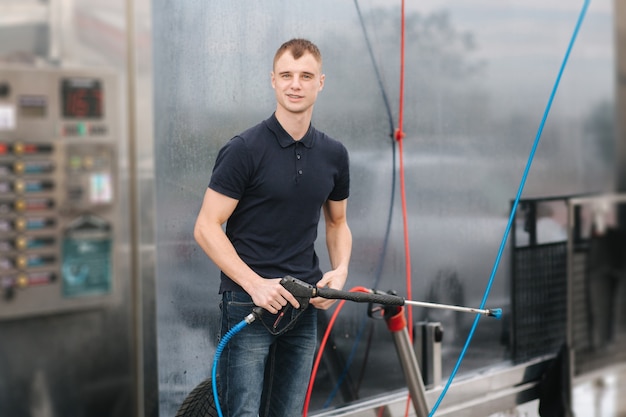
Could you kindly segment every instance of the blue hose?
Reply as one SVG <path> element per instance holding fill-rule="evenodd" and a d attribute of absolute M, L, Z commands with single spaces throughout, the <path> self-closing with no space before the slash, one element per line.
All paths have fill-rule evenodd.
<path fill-rule="evenodd" d="M 563 60 L 551 93 L 527 162 L 510 215 L 492 271 L 481 303 L 480 308 L 483 309 L 485 305 L 493 283 L 514 219 L 518 204 L 522 194 L 540 139 L 563 73 L 574 44 L 588 8 L 590 0 L 585 0 Z M 467 339 L 453 370 L 446 384 L 428 417 L 432 417 L 446 394 L 458 370 L 467 350 L 480 319 L 480 315 L 477 315 L 472 326 Z"/>
<path fill-rule="evenodd" d="M 212 387 L 215 405 L 219 417 L 223 417 L 219 400 L 217 385 L 217 370 L 219 359 L 223 351 L 230 339 L 239 332 L 247 325 L 253 322 L 256 317 L 254 314 L 250 314 L 243 320 L 227 332 L 222 338 L 219 343 L 214 356 L 212 371 Z"/>

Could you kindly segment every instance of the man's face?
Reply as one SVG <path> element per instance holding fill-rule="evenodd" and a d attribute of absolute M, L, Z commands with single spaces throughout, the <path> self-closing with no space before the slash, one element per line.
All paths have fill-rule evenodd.
<path fill-rule="evenodd" d="M 276 62 L 274 66 L 274 70 L 271 74 L 272 87 L 274 88 L 278 106 L 291 113 L 302 113 L 307 111 L 311 111 L 317 97 L 318 92 L 322 90 L 324 83 L 324 76 L 321 72 L 321 64 L 308 52 L 296 60 L 293 56 L 290 51 L 286 51 Z"/>

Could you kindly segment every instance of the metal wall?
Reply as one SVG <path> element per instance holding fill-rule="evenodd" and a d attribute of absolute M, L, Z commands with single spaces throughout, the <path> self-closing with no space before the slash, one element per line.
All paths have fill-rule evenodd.
<path fill-rule="evenodd" d="M 153 1 L 155 125 L 157 313 L 160 413 L 171 416 L 191 389 L 209 375 L 218 327 L 218 271 L 193 241 L 192 229 L 218 149 L 232 136 L 271 114 L 275 106 L 269 80 L 273 54 L 278 45 L 292 36 L 308 37 L 321 47 L 327 83 L 316 104 L 313 124 L 345 143 L 351 155 L 353 181 L 349 206 L 349 220 L 355 240 L 348 287 L 359 285 L 405 292 L 404 254 L 398 184 L 397 152 L 390 137 L 398 116 L 400 2 L 376 1 L 293 3 L 277 0 L 255 3 L 189 1 L 182 3 Z M 407 2 L 406 77 L 404 142 L 414 299 L 476 306 L 482 297 L 508 217 L 508 212 L 582 3 L 563 0 L 513 2 L 452 0 Z M 615 57 L 612 1 L 593 1 L 558 92 L 524 193 L 529 197 L 608 191 L 614 189 L 614 155 Z M 382 325 L 368 321 L 361 306 L 347 305 L 334 328 L 332 353 L 328 354 L 314 395 L 313 406 L 316 410 L 403 389 L 403 377 L 389 337 Z M 464 375 L 511 363 L 507 318 L 499 322 L 482 320 L 461 371 Z M 465 339 L 472 317 L 415 310 L 416 317 L 444 322 L 444 376 L 448 375 Z M 488 304 L 508 310 L 509 304 L 509 257 L 505 254 Z M 345 368 L 348 373 L 341 388 L 336 383 Z M 319 245 L 323 264 L 328 266 L 324 246 Z"/>
<path fill-rule="evenodd" d="M 623 45 L 626 44 L 626 3 L 615 0 L 615 16 L 614 20 L 615 28 L 615 36 L 616 44 L 615 48 L 616 62 L 616 107 L 617 133 L 616 152 L 618 165 L 617 178 L 617 191 L 624 192 L 626 188 L 626 120 L 623 116 L 626 112 L 626 53 Z"/>
<path fill-rule="evenodd" d="M 327 83 L 315 109 L 314 125 L 343 141 L 351 153 L 353 178 L 349 214 L 355 242 L 349 287 L 361 285 L 404 292 L 404 254 L 399 206 L 397 154 L 390 137 L 398 116 L 399 3 L 380 0 L 297 2 L 270 0 L 264 2 L 131 0 L 0 1 L 0 39 L 0 55 L 3 62 L 19 62 L 33 68 L 69 65 L 114 70 L 119 81 L 119 206 L 116 242 L 121 261 L 114 272 L 121 296 L 115 306 L 68 314 L 53 314 L 0 322 L 0 416 L 140 416 L 173 415 L 187 393 L 208 375 L 216 343 L 218 272 L 193 241 L 192 228 L 218 148 L 230 137 L 271 114 L 274 106 L 269 77 L 273 52 L 282 41 L 295 36 L 309 37 L 322 48 Z M 503 233 L 508 210 L 582 1 L 555 0 L 509 1 L 430 0 L 407 3 L 405 150 L 414 299 L 478 305 Z M 620 23 L 610 0 L 593 0 L 548 121 L 525 194 L 531 197 L 607 191 L 615 188 L 616 159 L 614 114 L 616 97 L 614 23 Z M 332 354 L 325 355 L 313 401 L 313 410 L 337 407 L 401 390 L 404 384 L 390 336 L 381 324 L 367 319 L 362 306 L 346 305 L 334 329 Z M 499 322 L 482 320 L 461 373 L 467 377 L 484 368 L 508 370 L 510 375 L 528 374 L 527 368 L 512 367 L 507 319 Z M 469 327 L 471 317 L 438 315 L 416 309 L 415 316 L 444 323 L 444 377 L 448 375 Z M 510 303 L 508 259 L 503 260 L 488 304 L 506 310 Z M 454 395 L 466 398 L 480 394 L 473 383 Z M 349 370 L 341 388 L 336 383 L 344 368 Z M 319 245 L 323 264 L 328 265 L 325 249 Z"/>

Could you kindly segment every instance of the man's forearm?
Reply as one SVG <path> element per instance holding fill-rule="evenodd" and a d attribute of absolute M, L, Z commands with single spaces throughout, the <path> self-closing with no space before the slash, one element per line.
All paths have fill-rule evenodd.
<path fill-rule="evenodd" d="M 347 223 L 343 222 L 337 225 L 331 225 L 327 227 L 326 234 L 326 240 L 331 266 L 334 270 L 343 269 L 347 275 L 352 249 L 352 235 Z"/>
<path fill-rule="evenodd" d="M 231 279 L 247 291 L 250 291 L 249 284 L 260 277 L 240 258 L 232 244 L 220 226 L 201 225 L 195 227 L 194 236 L 198 244 L 212 261 Z"/>

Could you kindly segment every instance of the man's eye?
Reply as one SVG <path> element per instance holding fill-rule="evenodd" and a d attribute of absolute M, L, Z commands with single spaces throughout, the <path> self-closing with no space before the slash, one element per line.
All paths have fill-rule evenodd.
<path fill-rule="evenodd" d="M 291 75 L 289 74 L 282 74 L 281 77 L 285 79 L 287 79 L 291 77 Z"/>

